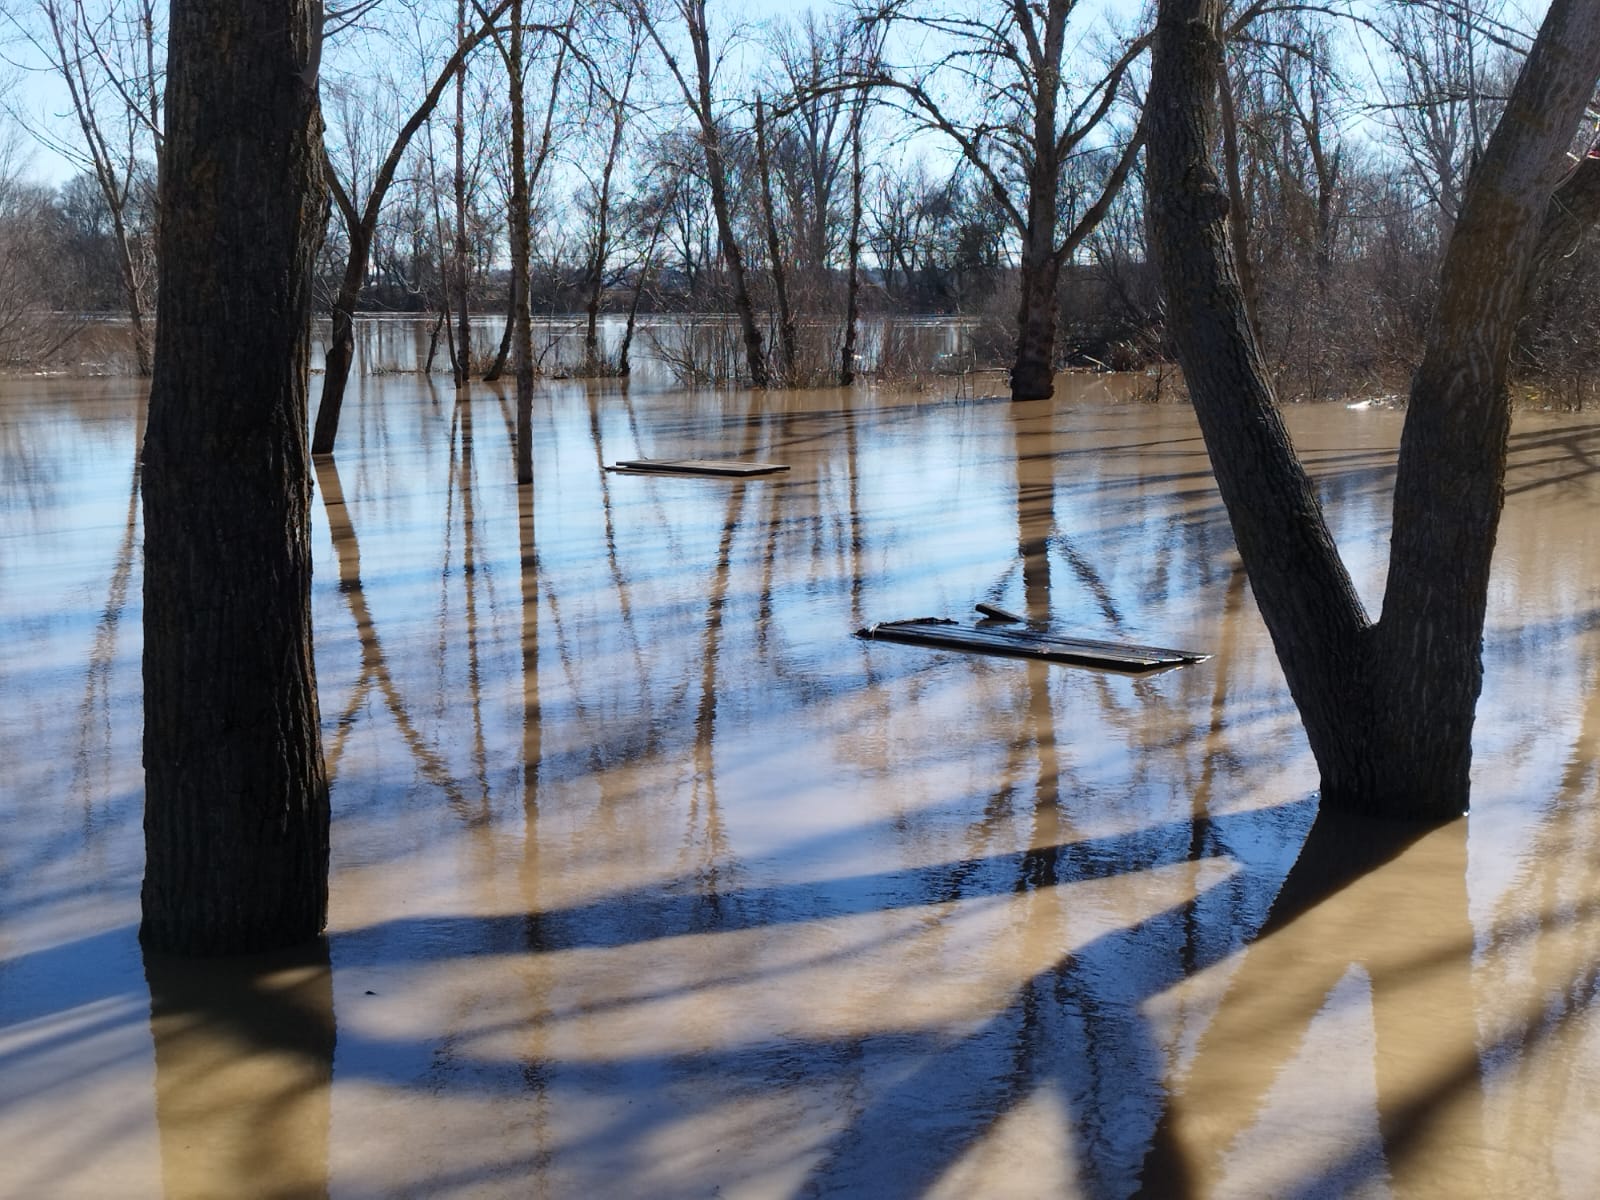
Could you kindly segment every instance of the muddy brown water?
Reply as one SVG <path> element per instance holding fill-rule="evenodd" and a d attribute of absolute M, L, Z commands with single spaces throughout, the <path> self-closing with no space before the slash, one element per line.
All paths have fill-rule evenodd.
<path fill-rule="evenodd" d="M 1600 426 L 1582 417 L 1518 416 L 1491 605 L 1470 817 L 1424 834 L 1314 820 L 1316 775 L 1232 546 L 1191 415 L 1119 402 L 1103 383 L 1072 381 L 1053 405 L 874 390 L 762 396 L 551 385 L 538 393 L 534 488 L 513 487 L 510 400 L 397 376 L 359 381 L 337 460 L 317 476 L 315 614 L 324 743 L 334 783 L 332 916 L 326 944 L 272 960 L 196 967 L 142 960 L 135 937 L 140 873 L 138 389 L 128 381 L 7 381 L 0 397 L 0 1194 L 19 1197 L 382 1196 L 1592 1196 L 1600 1192 L 1600 806 L 1597 801 Z M 1206 664 L 1141 678 L 852 639 L 871 621 L 968 613 L 984 600 L 1084 635 L 1210 650 Z M 1322 406 L 1289 412 L 1364 597 L 1380 601 L 1397 414 Z M 780 460 L 790 472 L 749 482 L 609 475 L 606 462 L 713 454 Z"/>

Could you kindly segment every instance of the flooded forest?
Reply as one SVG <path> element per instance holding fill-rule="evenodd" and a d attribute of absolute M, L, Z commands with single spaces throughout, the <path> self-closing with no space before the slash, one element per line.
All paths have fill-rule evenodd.
<path fill-rule="evenodd" d="M 1382 4 L 1365 14 L 1180 0 L 1151 7 L 913 1 L 874 8 L 635 2 L 29 0 L 0 8 L 0 43 L 17 64 L 0 138 L 0 1197 L 271 1197 L 1593 1197 L 1600 1183 L 1600 451 L 1589 331 L 1600 305 L 1600 0 L 1554 0 L 1546 17 L 1464 3 Z"/>

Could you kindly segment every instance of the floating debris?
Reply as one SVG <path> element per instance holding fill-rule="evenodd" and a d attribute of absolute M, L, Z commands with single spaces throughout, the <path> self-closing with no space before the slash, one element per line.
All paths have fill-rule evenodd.
<path fill-rule="evenodd" d="M 1211 655 L 1192 651 L 1068 637 L 1048 633 L 1033 625 L 1023 629 L 998 629 L 986 624 L 971 625 L 944 618 L 920 618 L 878 623 L 856 631 L 858 637 L 871 640 L 883 640 L 987 654 L 1018 657 L 1127 672 L 1140 673 L 1205 661 Z M 1020 620 L 1006 613 L 1012 621 Z"/>
<path fill-rule="evenodd" d="M 974 609 L 989 620 L 1005 623 L 1022 624 L 1028 624 L 1027 619 L 997 606 L 985 603 L 978 603 Z"/>
<path fill-rule="evenodd" d="M 752 461 L 709 459 L 640 459 L 619 461 L 605 470 L 621 473 L 708 476 L 723 477 L 746 477 L 789 471 L 789 465 Z"/>

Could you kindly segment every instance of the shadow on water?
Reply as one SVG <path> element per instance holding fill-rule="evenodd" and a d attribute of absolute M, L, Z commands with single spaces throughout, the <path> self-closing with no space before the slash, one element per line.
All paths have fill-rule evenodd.
<path fill-rule="evenodd" d="M 863 1189 L 885 1196 L 925 1195 L 1010 1114 L 1042 1091 L 1062 1096 L 1073 1114 L 1078 1186 L 1088 1195 L 1356 1194 L 1363 1184 L 1386 1179 L 1400 1194 L 1480 1195 L 1483 1180 L 1481 1066 L 1469 1007 L 1471 930 L 1465 916 L 1465 824 L 1412 830 L 1322 814 L 1317 819 L 1170 1098 L 1161 1084 L 1167 1056 L 1142 1010 L 1177 980 L 1179 966 L 1129 974 L 1127 966 L 1182 938 L 1186 973 L 1208 971 L 1239 948 L 1233 939 L 1196 945 L 1191 932 L 1213 891 L 1086 942 L 1022 984 L 1009 1004 L 961 1036 L 903 1035 L 875 1048 L 876 1037 L 799 1039 L 591 1067 L 532 1056 L 522 1067 L 529 1087 L 558 1074 L 566 1088 L 614 1084 L 616 1073 L 659 1070 L 716 1076 L 735 1091 L 774 1085 L 778 1063 L 801 1067 L 814 1082 L 850 1077 L 863 1058 L 890 1056 L 903 1065 L 823 1146 L 802 1192 Z M 335 1045 L 328 949 L 322 944 L 297 954 L 202 964 L 147 959 L 164 1180 L 169 1196 L 216 1194 L 219 1181 L 277 1180 L 276 1194 L 321 1195 Z M 1310 813 L 1309 802 L 1277 812 L 1138 831 L 1125 839 L 1065 843 L 919 870 L 788 887 L 740 889 L 708 897 L 695 878 L 696 895 L 624 894 L 584 908 L 496 918 L 396 920 L 387 928 L 339 934 L 346 955 L 370 938 L 401 946 L 410 966 L 426 946 L 442 961 L 524 941 L 534 955 L 739 931 L 1027 891 L 1046 896 L 1059 885 L 1154 868 L 1188 859 L 1187 846 L 1227 847 L 1243 829 L 1264 822 L 1290 838 Z M 1304 1113 L 1279 1114 L 1280 1128 L 1255 1128 L 1276 1078 L 1329 1007 L 1366 994 L 1375 1028 L 1375 1118 L 1370 1142 L 1320 1144 Z M 1283 1150 L 1250 1159 L 1248 1179 L 1229 1178 L 1229 1161 L 1253 1140 L 1280 1140 Z M 1522 1043 L 1557 1032 L 1549 1023 L 1502 1033 Z M 1374 1102 L 1329 1086 L 1322 1105 Z M 1421 939 L 1391 932 L 1396 925 L 1427 930 Z M 609 1136 L 646 1133 L 626 1125 Z"/>
<path fill-rule="evenodd" d="M 359 452 L 317 466 L 331 548 L 318 579 L 319 658 L 337 824 L 333 932 L 308 953 L 265 961 L 189 965 L 140 960 L 125 907 L 88 922 L 53 901 L 7 903 L 0 950 L 0 1148 L 35 1195 L 75 1170 L 66 1134 L 22 1160 L 35 1113 L 83 1112 L 82 1137 L 111 1127 L 131 1180 L 147 1141 L 166 1194 L 622 1194 L 1211 1196 L 1588 1194 L 1600 1168 L 1574 1131 L 1600 1104 L 1593 1005 L 1600 952 L 1600 810 L 1592 803 L 1600 741 L 1592 612 L 1509 549 L 1497 671 L 1548 690 L 1551 717 L 1511 731 L 1491 696 L 1482 735 L 1536 783 L 1488 783 L 1469 822 L 1405 830 L 1316 813 L 1305 756 L 1188 416 L 883 399 L 665 397 L 605 384 L 548 390 L 537 413 L 535 485 L 511 486 L 511 412 L 499 392 L 441 401 L 375 386 L 357 400 Z M 856 641 L 858 625 L 932 610 L 965 617 L 977 598 L 1092 636 L 1198 636 L 1215 657 L 1199 669 L 1137 680 Z M 1338 413 L 1298 415 L 1318 436 L 1318 482 L 1359 544 L 1380 539 L 1385 457 Z M 606 475 L 608 458 L 693 452 L 786 458 L 789 476 L 733 484 Z M 1514 480 L 1560 479 L 1568 449 L 1541 430 L 1514 448 Z M 124 524 L 96 550 L 97 598 L 131 589 Z M 93 1123 L 154 1082 L 146 1142 L 135 1118 Z M 74 842 L 45 828 L 8 863 L 41 846 L 70 866 Z"/>
<path fill-rule="evenodd" d="M 1481 1147 L 1481 1072 L 1470 996 L 1473 935 L 1467 912 L 1465 821 L 1438 828 L 1414 828 L 1320 811 L 1256 939 L 1252 943 L 1159 1120 L 1144 1167 L 1144 1193 L 1171 1198 L 1258 1194 L 1351 1195 L 1385 1180 L 1404 1194 L 1417 1194 L 1418 1174 L 1431 1195 L 1476 1195 L 1485 1175 Z M 1317 1112 L 1273 1113 L 1271 1090 L 1323 1015 L 1340 1008 L 1367 1007 L 1372 1039 L 1371 1080 L 1330 1080 Z M 1317 1119 L 1343 1104 L 1355 1118 L 1372 1103 L 1377 1111 L 1363 1138 L 1329 1138 Z"/>

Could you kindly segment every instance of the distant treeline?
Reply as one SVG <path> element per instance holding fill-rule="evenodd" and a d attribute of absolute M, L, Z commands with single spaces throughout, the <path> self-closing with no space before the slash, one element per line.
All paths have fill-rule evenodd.
<path fill-rule="evenodd" d="M 850 326 L 849 313 L 963 315 L 990 331 L 982 349 L 1047 390 L 1047 368 L 1088 361 L 1128 367 L 1167 357 L 1166 335 L 1145 247 L 1141 117 L 1149 32 L 1138 25 L 1091 24 L 1074 6 L 967 6 L 943 0 L 805 13 L 746 26 L 732 6 L 701 1 L 522 4 L 528 35 L 511 72 L 505 5 L 419 0 L 402 22 L 330 19 L 319 78 L 331 203 L 319 264 L 318 303 L 324 311 L 450 312 L 455 330 L 470 313 L 509 310 L 514 229 L 526 228 L 528 305 L 544 315 L 619 313 L 734 313 L 745 327 L 745 378 L 831 383 L 838 368 L 790 362 L 797 322 Z M 1230 235 L 1263 350 L 1284 396 L 1311 398 L 1399 387 L 1415 359 L 1470 165 L 1480 157 L 1525 44 L 1510 6 L 1384 5 L 1358 24 L 1329 10 L 1251 4 L 1229 18 L 1216 160 L 1227 187 Z M 124 313 L 132 319 L 140 369 L 147 369 L 159 217 L 152 202 L 165 48 L 162 7 L 130 0 L 30 1 L 6 10 L 10 53 L 60 80 L 64 119 L 26 130 L 80 160 L 83 172 L 58 190 L 24 182 L 24 129 L 14 127 L 0 160 L 0 359 L 31 361 L 56 343 L 47 313 Z M 1579 241 L 1545 283 L 1521 329 L 1519 377 L 1556 403 L 1580 403 L 1600 367 L 1589 331 L 1600 316 L 1600 266 L 1592 240 Z M 514 214 L 509 137 L 512 78 L 526 126 L 524 219 Z M 451 345 L 460 372 L 490 368 L 496 347 Z"/>

